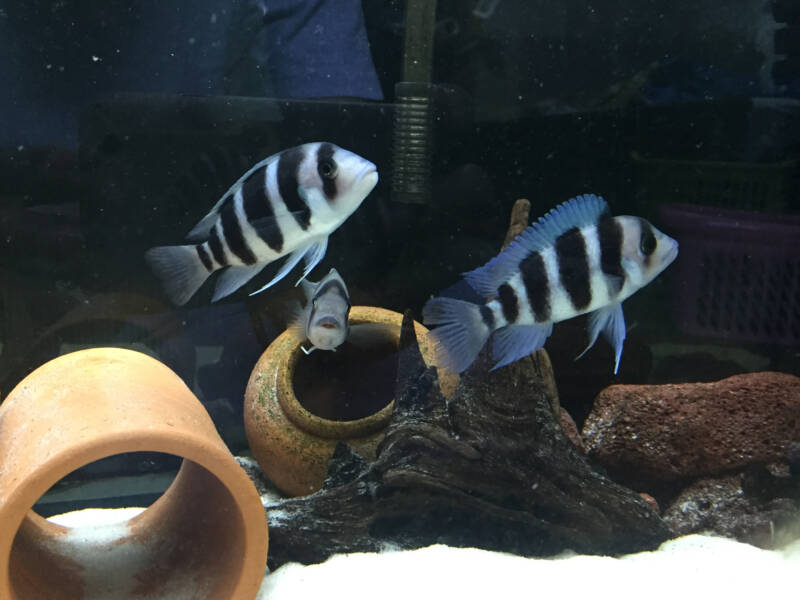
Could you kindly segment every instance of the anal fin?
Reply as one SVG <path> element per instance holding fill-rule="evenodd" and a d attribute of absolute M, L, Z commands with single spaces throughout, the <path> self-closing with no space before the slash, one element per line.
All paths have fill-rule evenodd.
<path fill-rule="evenodd" d="M 231 266 L 222 271 L 217 281 L 212 300 L 214 302 L 233 293 L 260 272 L 266 265 L 262 263 L 249 266 Z"/>
<path fill-rule="evenodd" d="M 552 322 L 547 324 L 525 325 L 510 325 L 495 331 L 493 341 L 493 358 L 497 361 L 492 370 L 509 364 L 541 348 L 552 332 Z"/>

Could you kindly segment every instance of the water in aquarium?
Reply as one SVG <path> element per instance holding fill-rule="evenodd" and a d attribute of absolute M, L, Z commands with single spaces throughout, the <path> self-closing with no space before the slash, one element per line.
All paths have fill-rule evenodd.
<path fill-rule="evenodd" d="M 316 564 L 344 553 L 469 548 L 539 559 L 573 553 L 612 557 L 653 550 L 691 537 L 781 553 L 800 540 L 800 4 L 787 0 L 601 2 L 518 0 L 145 0 L 96 2 L 0 1 L 1 108 L 0 147 L 0 489 L 0 528 L 12 533 L 0 547 L 11 562 L 0 592 L 25 600 L 36 552 L 26 534 L 32 520 L 92 509 L 149 509 L 129 522 L 156 532 L 156 510 L 178 500 L 216 524 L 197 497 L 215 486 L 238 507 L 237 486 L 260 500 L 261 564 L 274 574 L 289 563 Z M 252 584 L 217 584 L 217 556 L 203 568 L 204 596 L 169 575 L 171 557 L 133 554 L 168 573 L 153 597 L 254 598 Z M 131 570 L 127 553 L 103 566 L 74 549 L 86 569 L 85 598 L 127 598 L 152 588 L 109 584 L 114 569 Z M 213 544 L 248 563 L 252 544 L 221 520 Z M 210 459 L 192 442 L 201 430 L 217 445 Z M 87 542 L 95 550 L 116 537 L 110 533 Z M 150 370 L 174 378 L 174 394 Z M 189 404 L 166 413 L 177 394 Z M 46 373 L 71 356 L 76 366 Z M 234 479 L 215 469 L 229 459 Z"/>

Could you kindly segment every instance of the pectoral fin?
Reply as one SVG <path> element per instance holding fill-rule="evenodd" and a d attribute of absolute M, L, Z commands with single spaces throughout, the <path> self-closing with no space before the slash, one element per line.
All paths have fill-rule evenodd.
<path fill-rule="evenodd" d="M 327 248 L 328 237 L 326 237 L 301 247 L 291 253 L 274 277 L 268 283 L 258 290 L 249 295 L 254 295 L 272 286 L 283 278 L 304 258 L 306 265 L 300 278 L 295 285 L 299 285 L 324 256 Z"/>
<path fill-rule="evenodd" d="M 576 360 L 582 357 L 594 344 L 601 331 L 605 337 L 614 348 L 615 352 L 615 363 L 614 374 L 617 374 L 622 352 L 624 342 L 626 335 L 626 327 L 621 304 L 613 304 L 595 311 L 589 315 L 589 342 L 586 348 L 576 358 Z"/>
<path fill-rule="evenodd" d="M 280 269 L 272 279 L 258 290 L 250 294 L 251 296 L 260 293 L 273 285 L 279 281 L 288 274 L 288 272 L 298 264 L 308 250 L 310 246 L 304 246 L 294 251 L 283 264 Z"/>
<path fill-rule="evenodd" d="M 305 262 L 306 264 L 302 275 L 295 285 L 299 285 L 313 269 L 322 259 L 325 255 L 327 249 L 328 237 L 326 237 L 321 240 L 309 246 L 305 254 Z"/>

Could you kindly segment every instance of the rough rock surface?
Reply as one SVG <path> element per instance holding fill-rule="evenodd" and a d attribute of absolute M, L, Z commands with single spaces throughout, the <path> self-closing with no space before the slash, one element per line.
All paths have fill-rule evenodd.
<path fill-rule="evenodd" d="M 717 478 L 701 479 L 687 487 L 668 507 L 663 516 L 675 536 L 704 532 L 710 532 L 768 549 L 780 547 L 800 537 L 800 486 L 796 480 L 785 475 L 775 475 L 763 468 L 754 468 L 746 472 Z"/>
<path fill-rule="evenodd" d="M 563 408 L 559 407 L 558 411 L 559 417 L 559 421 L 564 432 L 567 437 L 580 452 L 585 452 L 585 448 L 576 424 L 568 412 Z"/>
<path fill-rule="evenodd" d="M 584 425 L 582 436 L 589 456 L 604 466 L 615 480 L 640 490 L 670 482 L 731 472 L 756 464 L 763 464 L 787 459 L 792 442 L 800 441 L 800 378 L 778 372 L 762 372 L 735 376 L 713 383 L 650 385 L 614 385 L 602 391 Z"/>

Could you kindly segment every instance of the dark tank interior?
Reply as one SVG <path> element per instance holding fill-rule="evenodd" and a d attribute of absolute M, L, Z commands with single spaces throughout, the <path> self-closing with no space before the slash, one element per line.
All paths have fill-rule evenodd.
<path fill-rule="evenodd" d="M 569 198 L 594 193 L 606 199 L 613 215 L 642 216 L 681 244 L 677 261 L 624 303 L 627 336 L 618 374 L 613 374 L 614 349 L 603 337 L 583 356 L 590 319 L 583 315 L 556 323 L 546 345 L 565 433 L 616 482 L 648 495 L 665 519 L 690 496 L 702 517 L 696 523 L 672 525 L 675 533 L 706 527 L 766 548 L 776 541 L 775 528 L 795 536 L 800 459 L 800 267 L 800 4 L 788 0 L 552 2 L 520 0 L 342 2 L 158 1 L 87 3 L 12 0 L 0 6 L 0 72 L 6 82 L 0 131 L 0 404 L 30 372 L 50 360 L 83 347 L 118 346 L 150 354 L 178 374 L 207 410 L 231 453 L 249 458 L 242 402 L 254 364 L 292 319 L 300 266 L 269 289 L 250 296 L 279 269 L 279 260 L 231 295 L 212 303 L 213 283 L 207 283 L 183 306 L 172 305 L 143 258 L 150 247 L 179 243 L 242 174 L 266 157 L 305 142 L 330 141 L 376 164 L 380 180 L 365 200 L 330 236 L 327 252 L 309 279 L 336 268 L 348 285 L 350 303 L 409 313 L 421 323 L 426 302 L 442 294 L 479 301 L 460 275 L 487 263 L 499 253 L 517 200 L 530 201 L 529 224 Z M 386 339 L 303 355 L 294 385 L 304 407 L 318 416 L 347 422 L 370 414 L 391 402 L 398 376 L 397 346 Z M 158 497 L 178 467 L 171 456 L 138 454 L 80 469 L 58 485 L 75 493 L 44 495 L 40 514 L 83 508 L 124 506 Z M 629 456 L 610 458 L 594 445 L 602 428 L 617 426 L 605 439 L 652 441 L 629 424 L 686 423 L 717 424 L 723 449 L 712 449 L 712 431 L 675 432 L 676 455 L 639 472 Z M 755 501 L 741 510 L 747 525 L 720 524 L 702 465 L 717 460 L 716 474 Z M 420 533 L 446 523 L 492 536 L 491 525 L 436 511 L 419 522 Z M 535 517 L 572 526 L 566 507 L 541 505 Z M 515 421 L 499 403 L 497 430 L 513 439 Z M 644 414 L 601 413 L 603 405 L 648 406 Z M 629 404 L 617 385 L 654 386 Z M 386 519 L 374 531 L 398 532 L 401 521 Z M 509 492 L 503 510 L 518 510 L 524 501 Z M 144 482 L 139 490 L 119 484 L 135 476 Z M 454 424 L 468 438 L 471 426 L 467 418 Z M 753 446 L 723 445 L 754 436 Z M 700 399 L 721 403 L 704 413 Z M 96 493 L 96 481 L 119 493 Z M 678 387 L 713 383 L 721 388 Z"/>

